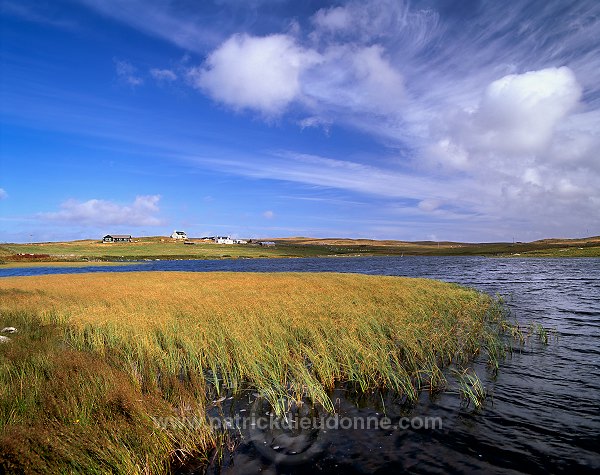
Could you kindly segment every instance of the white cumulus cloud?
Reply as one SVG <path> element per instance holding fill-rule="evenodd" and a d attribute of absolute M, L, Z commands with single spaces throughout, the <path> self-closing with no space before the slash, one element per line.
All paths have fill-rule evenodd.
<path fill-rule="evenodd" d="M 322 123 L 332 122 L 326 115 L 333 113 L 340 119 L 339 114 L 367 113 L 376 115 L 397 114 L 405 98 L 403 76 L 390 62 L 383 47 L 379 45 L 332 44 L 321 50 L 299 46 L 293 36 L 283 34 L 262 37 L 254 37 L 246 35 L 234 35 L 210 54 L 202 66 L 190 69 L 188 73 L 193 85 L 201 89 L 214 99 L 235 109 L 252 109 L 268 116 L 278 115 L 283 112 L 290 103 L 296 101 L 315 114 L 319 115 Z"/>
<path fill-rule="evenodd" d="M 301 90 L 300 76 L 304 70 L 320 60 L 319 55 L 314 52 L 298 46 L 293 38 L 284 34 L 278 34 L 262 37 L 256 37 L 243 34 L 238 34 L 231 37 L 209 55 L 204 65 L 190 70 L 189 75 L 193 85 L 203 90 L 216 100 L 224 103 L 236 109 L 254 109 L 269 115 L 276 115 L 282 112 L 288 104 L 297 98 Z"/>
<path fill-rule="evenodd" d="M 483 147 L 514 152 L 537 152 L 547 146 L 557 125 L 575 108 L 582 94 L 582 90 L 573 73 L 568 67 L 560 67 L 509 75 L 491 83 L 486 90 L 478 112 L 473 117 L 476 122 L 475 130 Z"/>
<path fill-rule="evenodd" d="M 41 213 L 40 217 L 49 220 L 67 223 L 74 223 L 82 225 L 127 225 L 132 226 L 161 225 L 161 221 L 156 215 L 159 211 L 158 203 L 160 199 L 160 195 L 148 195 L 144 196 L 137 196 L 132 204 L 124 205 L 105 200 L 93 199 L 83 202 L 71 199 L 61 204 L 60 210 L 55 212 Z"/>
<path fill-rule="evenodd" d="M 557 131 L 566 121 L 578 105 L 582 94 L 582 89 L 572 71 L 567 67 L 559 67 L 508 75 L 492 82 L 486 87 L 478 104 L 474 109 L 455 111 L 444 119 L 445 135 L 428 150 L 446 165 L 453 165 L 457 168 L 468 168 L 476 164 L 468 162 L 511 161 L 527 158 L 533 159 L 542 157 L 543 152 L 549 149 L 557 136 Z"/>
<path fill-rule="evenodd" d="M 446 169 L 453 169 L 472 180 L 474 186 L 470 193 L 473 199 L 470 207 L 482 215 L 505 219 L 509 222 L 526 221 L 538 229 L 558 229 L 561 224 L 585 222 L 587 217 L 593 216 L 600 200 L 596 184 L 600 178 L 597 158 L 592 152 L 600 141 L 596 126 L 600 124 L 600 117 L 596 111 L 583 112 L 582 88 L 570 67 L 553 67 L 502 76 L 483 87 L 479 100 L 472 107 L 444 114 L 440 112 L 442 126 L 439 130 L 434 127 L 430 139 L 438 140 L 426 149 L 425 158 Z"/>

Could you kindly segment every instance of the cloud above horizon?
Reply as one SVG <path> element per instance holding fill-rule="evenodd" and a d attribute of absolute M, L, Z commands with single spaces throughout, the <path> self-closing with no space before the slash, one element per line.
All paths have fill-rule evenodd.
<path fill-rule="evenodd" d="M 292 38 L 287 35 L 279 34 L 262 37 L 254 37 L 243 34 L 233 36 L 210 54 L 202 67 L 189 69 L 188 75 L 192 84 L 210 95 L 215 99 L 235 109 L 250 108 L 270 116 L 278 114 L 300 94 L 300 76 L 305 69 L 321 60 L 318 54 L 299 47 Z"/>
<path fill-rule="evenodd" d="M 445 122 L 460 143 L 456 146 L 463 146 L 471 150 L 474 154 L 491 152 L 515 155 L 541 152 L 547 147 L 553 136 L 557 126 L 575 109 L 581 97 L 582 90 L 572 70 L 567 67 L 559 67 L 508 75 L 494 81 L 485 88 L 479 104 L 474 111 L 461 110 L 453 117 L 448 117 Z"/>
<path fill-rule="evenodd" d="M 246 108 L 268 116 L 286 113 L 307 114 L 299 121 L 300 127 L 341 125 L 357 129 L 378 138 L 389 147 L 388 161 L 394 161 L 395 150 L 410 150 L 409 158 L 404 159 L 415 171 L 374 172 L 373 164 L 337 165 L 303 173 L 308 163 L 293 162 L 265 168 L 258 164 L 238 168 L 264 177 L 322 183 L 345 189 L 394 189 L 398 197 L 420 198 L 418 209 L 429 212 L 445 203 L 465 209 L 472 216 L 490 216 L 510 220 L 547 220 L 555 223 L 588 219 L 600 203 L 600 167 L 593 151 L 599 140 L 600 110 L 596 101 L 585 102 L 586 95 L 596 97 L 600 92 L 597 84 L 591 84 L 592 65 L 600 67 L 600 59 L 579 52 L 583 29 L 599 31 L 598 19 L 579 25 L 575 36 L 561 24 L 555 42 L 545 48 L 541 40 L 542 29 L 556 24 L 556 2 L 545 6 L 538 18 L 520 4 L 512 9 L 489 7 L 489 14 L 480 19 L 475 41 L 467 34 L 474 28 L 468 25 L 463 33 L 432 9 L 417 9 L 404 2 L 370 0 L 321 9 L 314 14 L 306 32 L 298 28 L 268 36 L 232 36 L 212 52 L 200 70 L 200 88 L 213 99 L 237 110 Z M 521 47 L 505 34 L 524 18 Z M 386 185 L 394 175 L 401 186 Z M 424 180 L 413 173 L 433 175 L 433 179 Z M 451 176 L 461 176 L 460 191 Z M 421 180 L 417 194 L 410 181 Z M 335 163 L 324 156 L 320 163 Z M 580 15 L 583 4 L 572 15 Z M 588 10 L 599 10 L 587 3 Z"/>
<path fill-rule="evenodd" d="M 159 195 L 143 195 L 136 197 L 133 203 L 128 205 L 119 204 L 108 200 L 92 199 L 82 202 L 72 199 L 68 200 L 61 204 L 59 211 L 53 212 L 40 213 L 39 218 L 65 224 L 74 224 L 86 226 L 113 225 L 144 226 L 157 226 L 164 223 L 156 214 L 160 211 L 157 203 L 161 200 Z"/>
<path fill-rule="evenodd" d="M 309 4 L 279 0 L 257 0 L 251 3 L 219 0 L 199 3 L 182 0 L 77 0 L 90 11 L 138 30 L 134 43 L 145 46 L 120 53 L 131 59 L 113 59 L 114 74 L 122 85 L 118 100 L 137 99 L 126 105 L 140 108 L 139 116 L 133 113 L 104 135 L 91 127 L 98 135 L 134 145 L 165 166 L 185 164 L 200 170 L 233 176 L 247 187 L 271 189 L 274 181 L 314 190 L 346 193 L 343 198 L 370 201 L 375 211 L 385 211 L 387 221 L 418 219 L 431 223 L 431 235 L 438 224 L 495 233 L 497 229 L 522 229 L 536 237 L 600 226 L 600 161 L 596 152 L 600 144 L 600 56 L 595 45 L 600 38 L 600 2 L 584 0 L 567 4 L 561 1 L 468 2 L 381 0 L 340 0 Z M 64 202 L 62 209 L 49 215 L 72 217 L 85 208 L 128 207 L 100 200 Z M 258 216 L 273 205 L 279 221 L 293 215 L 283 207 L 266 203 L 249 215 Z M 129 154 L 128 145 L 119 143 L 114 146 Z M 169 43 L 166 48 L 154 47 L 162 41 Z M 147 116 L 149 125 L 136 127 Z M 157 210 L 145 214 L 155 218 Z"/>

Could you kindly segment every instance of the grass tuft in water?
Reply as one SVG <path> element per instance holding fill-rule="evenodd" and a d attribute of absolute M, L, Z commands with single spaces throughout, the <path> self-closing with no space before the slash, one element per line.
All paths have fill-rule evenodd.
<path fill-rule="evenodd" d="M 488 395 L 487 391 L 483 385 L 480 379 L 472 369 L 468 368 L 462 371 L 454 370 L 453 373 L 457 380 L 459 393 L 468 408 L 472 404 L 475 409 L 478 410 L 482 408 Z"/>

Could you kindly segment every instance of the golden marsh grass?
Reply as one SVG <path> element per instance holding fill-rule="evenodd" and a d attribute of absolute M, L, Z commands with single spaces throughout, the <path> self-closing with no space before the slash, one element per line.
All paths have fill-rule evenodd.
<path fill-rule="evenodd" d="M 96 468 L 98 472 L 157 473 L 168 471 L 168 463 L 176 454 L 205 453 L 216 444 L 216 435 L 207 431 L 162 431 L 152 426 L 150 417 L 183 412 L 203 414 L 208 401 L 249 388 L 263 395 L 279 413 L 286 411 L 284 400 L 306 398 L 333 412 L 329 392 L 337 383 L 348 383 L 364 391 L 387 387 L 414 401 L 421 389 L 437 390 L 446 386 L 442 368 L 449 363 L 463 364 L 495 340 L 502 326 L 501 314 L 490 297 L 455 285 L 423 279 L 342 274 L 292 274 L 143 272 L 135 273 L 106 273 L 0 278 L 0 324 L 21 327 L 11 342 L 0 346 L 0 441 L 8 448 L 0 461 L 8 468 L 20 452 L 47 471 L 77 471 L 73 463 Z M 41 444 L 42 449 L 32 449 L 32 443 Z"/>

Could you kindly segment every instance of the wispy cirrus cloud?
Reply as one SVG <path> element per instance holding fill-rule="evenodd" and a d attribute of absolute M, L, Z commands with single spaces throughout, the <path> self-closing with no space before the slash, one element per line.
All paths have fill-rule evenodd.
<path fill-rule="evenodd" d="M 121 60 L 114 58 L 115 69 L 118 79 L 122 82 L 130 86 L 134 87 L 142 85 L 144 81 L 142 77 L 138 75 L 136 67 L 132 65 L 129 61 L 125 60 Z"/>
<path fill-rule="evenodd" d="M 160 82 L 171 82 L 177 80 L 178 78 L 177 74 L 173 70 L 167 69 L 152 68 L 150 71 L 150 75 L 155 79 Z"/>
<path fill-rule="evenodd" d="M 229 173 L 254 178 L 273 179 L 315 186 L 325 189 L 330 188 L 393 200 L 401 200 L 406 199 L 416 201 L 427 198 L 438 200 L 442 203 L 455 202 L 457 206 L 478 200 L 472 196 L 477 188 L 467 180 L 457 177 L 445 180 L 425 175 L 419 175 L 363 163 L 289 151 L 264 151 L 260 154 L 252 155 L 240 154 L 217 158 L 209 154 L 205 155 L 192 154 L 186 155 L 179 155 L 180 159 L 215 169 L 225 170 Z M 468 188 L 470 192 L 464 193 Z"/>
<path fill-rule="evenodd" d="M 82 202 L 72 199 L 61 204 L 60 211 L 40 213 L 39 217 L 46 220 L 66 224 L 74 224 L 86 226 L 115 225 L 140 226 L 156 226 L 164 223 L 157 215 L 159 211 L 158 203 L 160 199 L 160 195 L 137 196 L 131 204 L 121 204 L 106 200 L 92 199 Z"/>
<path fill-rule="evenodd" d="M 85 5 L 106 16 L 129 25 L 152 36 L 166 40 L 184 49 L 198 53 L 204 53 L 208 45 L 215 45 L 222 37 L 223 25 L 214 25 L 214 16 L 209 13 L 202 14 L 196 7 L 173 1 L 121 0 L 78 0 L 81 4 Z M 212 18 L 214 27 L 207 26 Z"/>
<path fill-rule="evenodd" d="M 56 6 L 51 3 L 42 2 L 32 3 L 10 0 L 3 0 L 0 4 L 0 14 L 11 16 L 27 21 L 44 25 L 70 30 L 78 28 L 77 22 L 63 15 Z"/>

